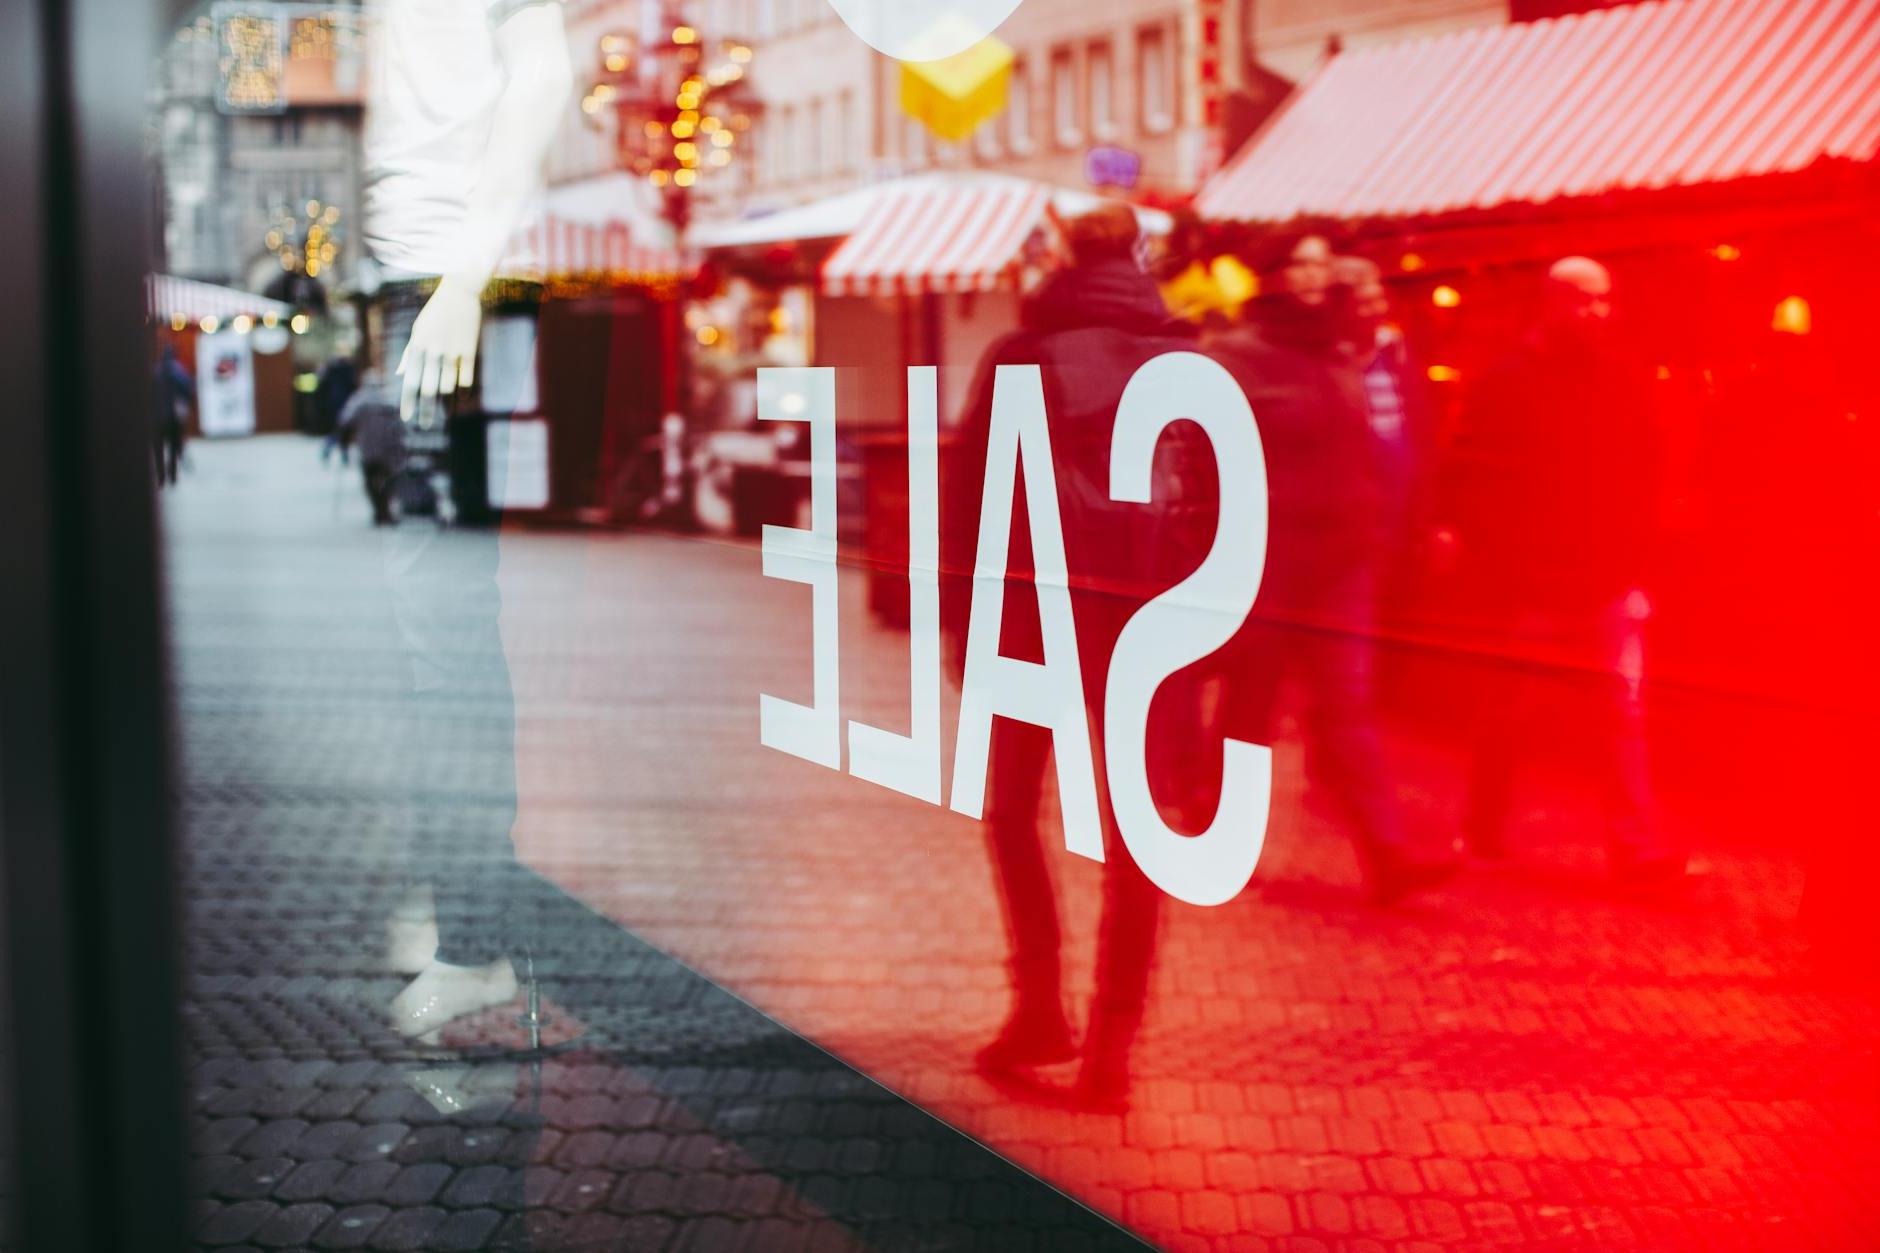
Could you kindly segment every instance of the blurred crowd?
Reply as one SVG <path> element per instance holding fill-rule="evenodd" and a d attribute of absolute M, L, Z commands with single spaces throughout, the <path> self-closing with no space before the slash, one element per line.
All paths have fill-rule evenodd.
<path fill-rule="evenodd" d="M 1027 297 L 1022 326 L 986 352 L 944 480 L 942 570 L 970 572 L 996 366 L 1041 364 L 1085 686 L 1094 706 L 1118 635 L 1136 609 L 1199 566 L 1211 543 L 1221 477 L 1205 444 L 1178 425 L 1160 448 L 1151 505 L 1113 503 L 1108 490 L 1109 434 L 1124 387 L 1142 363 L 1169 351 L 1201 352 L 1228 369 L 1251 403 L 1267 463 L 1268 529 L 1265 573 L 1252 613 L 1224 650 L 1172 677 L 1156 697 L 1148 733 L 1150 786 L 1166 820 L 1191 835 L 1207 829 L 1220 799 L 1223 739 L 1272 744 L 1282 693 L 1297 692 L 1308 783 L 1343 809 L 1373 905 L 1387 906 L 1450 878 L 1463 856 L 1506 857 L 1516 771 L 1538 739 L 1571 737 L 1601 797 L 1609 874 L 1629 890 L 1663 890 L 1685 875 L 1686 856 L 1657 822 L 1646 760 L 1643 696 L 1658 458 L 1648 412 L 1650 369 L 1626 347 L 1612 276 L 1598 260 L 1564 256 L 1544 273 L 1529 323 L 1514 327 L 1450 433 L 1437 440 L 1425 374 L 1395 324 L 1377 265 L 1339 251 L 1331 231 L 1303 228 L 1264 238 L 1244 251 L 1259 290 L 1237 321 L 1204 328 L 1173 318 L 1138 258 L 1136 216 L 1120 205 L 1066 223 L 1067 261 Z M 1118 844 L 1110 816 L 1096 993 L 1081 1042 L 1065 1016 L 1058 909 L 1039 826 L 1052 739 L 1044 728 L 1006 721 L 995 732 L 986 833 L 1006 907 L 1014 997 L 1007 1026 L 980 1055 L 981 1069 L 1005 1085 L 1086 1108 L 1118 1107 L 1128 1099 L 1128 1054 L 1147 998 L 1161 896 Z M 1464 638 L 1497 673 L 1472 691 L 1455 691 L 1471 752 L 1466 791 L 1453 829 L 1418 830 L 1406 819 L 1380 727 L 1376 687 L 1383 598 L 1395 588 L 1440 577 Z M 1000 651 L 1023 659 L 1039 656 L 1037 625 L 1016 608 Z M 950 611 L 954 677 L 960 677 L 968 579 L 956 575 Z M 1015 525 L 1012 579 L 1030 577 L 1025 527 Z M 1053 1089 L 1043 1068 L 1082 1058 L 1075 1083 Z M 1569 731 L 1551 713 L 1549 687 L 1581 708 Z"/>

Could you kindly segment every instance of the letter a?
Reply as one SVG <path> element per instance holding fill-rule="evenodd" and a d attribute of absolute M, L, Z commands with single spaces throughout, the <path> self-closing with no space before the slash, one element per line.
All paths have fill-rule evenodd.
<path fill-rule="evenodd" d="M 993 717 L 1001 716 L 1048 728 L 1052 733 L 1067 850 L 1101 862 L 1104 856 L 1094 772 L 1041 374 L 1038 366 L 999 366 L 996 371 L 950 808 L 974 818 L 982 817 Z M 1044 658 L 1042 665 L 999 655 L 1017 468 L 1023 466 Z"/>

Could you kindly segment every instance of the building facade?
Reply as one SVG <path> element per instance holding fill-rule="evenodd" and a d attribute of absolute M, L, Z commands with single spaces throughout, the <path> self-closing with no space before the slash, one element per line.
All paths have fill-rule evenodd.
<path fill-rule="evenodd" d="M 271 240 L 283 218 L 306 224 L 309 204 L 319 204 L 323 236 L 335 249 L 313 277 L 324 282 L 351 277 L 362 254 L 358 244 L 362 198 L 362 108 L 355 85 L 350 92 L 329 90 L 337 76 L 323 68 L 317 103 L 297 103 L 289 97 L 273 112 L 235 112 L 218 106 L 226 84 L 220 67 L 215 19 L 206 13 L 176 30 L 160 59 L 154 81 L 152 137 L 162 211 L 162 265 L 172 274 L 261 292 L 285 273 L 281 242 Z M 347 22 L 323 22 L 324 37 L 292 43 L 288 49 L 289 89 L 298 81 L 291 75 L 299 62 L 331 59 L 333 30 L 343 29 L 350 40 L 359 28 Z M 295 11 L 298 6 L 255 5 L 253 9 Z"/>

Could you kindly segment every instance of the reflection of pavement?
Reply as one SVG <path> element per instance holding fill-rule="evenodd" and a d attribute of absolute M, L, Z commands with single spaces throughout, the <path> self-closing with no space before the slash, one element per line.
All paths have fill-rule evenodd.
<path fill-rule="evenodd" d="M 396 897 L 397 845 L 391 822 L 411 753 L 394 735 L 402 662 L 374 575 L 380 557 L 354 470 L 339 483 L 318 474 L 311 441 L 264 439 L 191 448 L 195 470 L 166 501 L 184 777 L 190 981 L 184 1021 L 191 1049 L 200 1242 L 207 1247 L 584 1250 L 1134 1248 L 1139 1244 L 536 878 L 508 906 L 537 916 L 554 1037 L 585 1033 L 534 1075 L 527 1064 L 426 1061 L 378 1023 L 400 980 L 379 967 L 384 915 Z M 458 771 L 448 782 L 465 813 L 479 803 L 487 714 L 469 701 L 448 724 Z M 543 539 L 548 548 L 579 549 L 579 540 Z"/>
<path fill-rule="evenodd" d="M 1520 835 L 1523 860 L 1386 915 L 1357 906 L 1351 849 L 1302 793 L 1296 749 L 1278 747 L 1278 821 L 1253 890 L 1217 911 L 1170 906 L 1140 1059 L 1135 1111 L 1121 1118 L 1043 1112 L 1005 1102 L 969 1070 L 1004 1011 L 1001 923 L 978 829 L 957 817 L 757 746 L 757 693 L 808 700 L 807 589 L 761 580 L 754 549 L 679 538 L 520 534 L 504 537 L 505 630 L 518 693 L 523 859 L 564 890 L 960 1127 L 1169 1247 L 1404 1248 L 1525 1242 L 1608 1247 L 1865 1247 L 1880 1241 L 1872 998 L 1808 979 L 1788 930 L 1800 874 L 1780 851 L 1698 846 L 1711 871 L 1673 905 L 1619 900 L 1589 888 L 1600 852 L 1586 834 L 1591 804 L 1551 784 Z M 256 496 L 286 470 L 262 444 L 202 451 L 206 474 L 184 485 L 180 621 L 186 726 L 215 721 L 223 731 L 190 747 L 235 757 L 191 762 L 191 802 L 199 831 L 245 822 L 243 805 L 264 802 L 273 831 L 196 838 L 201 964 L 218 971 L 269 932 L 238 920 L 268 874 L 235 859 L 258 852 L 290 866 L 300 847 L 370 818 L 369 806 L 335 811 L 306 785 L 307 772 L 342 770 L 359 783 L 396 761 L 396 745 L 294 738 L 298 723 L 266 716 L 267 704 L 350 709 L 376 691 L 358 669 L 374 658 L 360 631 L 320 617 L 317 600 L 364 515 L 337 525 L 311 497 L 271 521 Z M 905 724 L 904 637 L 874 630 L 844 586 L 844 715 L 896 730 Z M 1066 907 L 1074 995 L 1086 1000 L 1098 889 L 1096 868 L 1059 852 L 1052 860 Z M 1398 742 L 1412 815 L 1443 821 L 1457 768 L 1438 748 Z M 311 996 L 354 996 L 331 949 L 312 955 L 278 944 L 272 977 L 327 976 Z M 242 530 L 210 517 L 206 501 L 238 474 L 256 475 Z M 268 1007 L 296 985 L 265 983 L 240 994 Z M 291 890 L 266 887 L 288 921 L 307 909 Z M 299 1040 L 285 1010 L 260 1034 Z"/>

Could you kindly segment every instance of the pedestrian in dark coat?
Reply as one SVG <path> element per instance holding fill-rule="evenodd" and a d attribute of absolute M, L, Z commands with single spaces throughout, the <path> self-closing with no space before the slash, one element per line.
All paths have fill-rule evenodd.
<path fill-rule="evenodd" d="M 153 417 L 153 450 L 159 487 L 177 483 L 183 456 L 188 422 L 195 405 L 195 380 L 180 360 L 174 346 L 167 343 L 163 346 L 154 376 Z"/>
<path fill-rule="evenodd" d="M 336 433 L 343 449 L 357 448 L 365 490 L 371 504 L 374 526 L 394 526 L 398 519 L 395 507 L 395 490 L 398 477 L 403 471 L 406 457 L 404 424 L 400 416 L 398 398 L 376 370 L 370 372 L 342 409 Z"/>
<path fill-rule="evenodd" d="M 1022 329 L 996 342 L 986 353 L 942 477 L 942 620 L 952 671 L 962 674 L 995 378 L 1000 364 L 1041 369 L 1093 755 L 1100 761 L 1104 677 L 1119 631 L 1138 606 L 1191 573 L 1212 543 L 1218 489 L 1205 437 L 1189 423 L 1172 427 L 1159 448 L 1152 505 L 1120 505 L 1109 498 L 1109 454 L 1118 402 L 1139 366 L 1167 352 L 1196 350 L 1191 329 L 1171 319 L 1155 285 L 1132 257 L 1138 229 L 1133 212 L 1119 205 L 1068 224 L 1074 259 L 1025 302 Z M 1012 1012 L 1002 1032 L 978 1055 L 981 1070 L 1008 1088 L 1089 1109 L 1118 1109 L 1128 1100 L 1128 1055 L 1144 1014 L 1162 895 L 1132 860 L 1101 800 L 1105 855 L 1095 994 L 1081 1051 L 1065 1016 L 1059 911 L 1040 823 L 1052 737 L 1043 727 L 999 718 L 992 733 L 985 831 L 998 879 L 1011 946 Z M 1201 830 L 1211 817 L 1219 786 L 1220 750 L 1196 747 L 1209 737 L 1198 675 L 1190 673 L 1164 685 L 1155 712 L 1172 725 L 1151 736 L 1148 769 L 1158 791 Z M 1029 526 L 1013 526 L 1000 654 L 1020 659 L 1042 656 Z M 1053 1089 L 1030 1075 L 1031 1068 L 1082 1057 L 1078 1078 L 1070 1089 Z"/>
<path fill-rule="evenodd" d="M 1210 348 L 1231 370 L 1250 400 L 1262 436 L 1268 468 L 1270 511 L 1267 573 L 1251 621 L 1235 642 L 1230 721 L 1235 738 L 1270 744 L 1274 707 L 1285 674 L 1297 672 L 1307 690 L 1307 767 L 1315 781 L 1327 785 L 1351 814 L 1370 897 L 1384 905 L 1453 873 L 1453 859 L 1416 850 L 1404 831 L 1378 728 L 1373 691 L 1378 572 L 1385 502 L 1383 472 L 1359 374 L 1346 347 L 1348 323 L 1334 297 L 1330 246 L 1321 235 L 1300 231 L 1268 242 L 1251 258 L 1262 287 L 1243 324 L 1210 340 Z"/>

